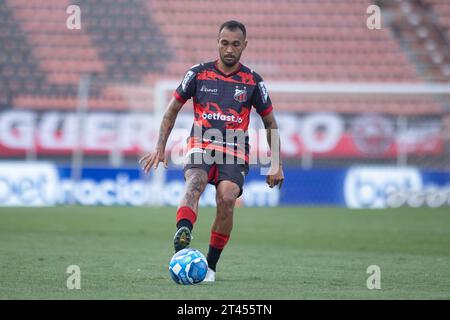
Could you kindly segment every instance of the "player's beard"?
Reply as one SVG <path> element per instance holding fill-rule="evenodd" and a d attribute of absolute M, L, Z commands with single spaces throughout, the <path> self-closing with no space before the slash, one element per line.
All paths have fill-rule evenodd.
<path fill-rule="evenodd" d="M 238 63 L 239 63 L 240 58 L 241 54 L 237 55 L 239 56 L 233 56 L 233 59 L 227 60 L 224 58 L 227 56 L 221 56 L 221 60 L 224 65 L 230 68 L 234 66 Z"/>

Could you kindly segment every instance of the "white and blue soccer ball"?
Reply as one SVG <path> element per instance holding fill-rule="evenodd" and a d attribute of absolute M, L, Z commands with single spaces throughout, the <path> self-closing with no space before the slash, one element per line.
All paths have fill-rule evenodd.
<path fill-rule="evenodd" d="M 169 264 L 169 271 L 172 278 L 176 283 L 186 285 L 194 284 L 202 282 L 205 278 L 208 270 L 208 266 L 207 261 L 205 257 L 199 250 L 191 248 L 185 248 L 176 253 L 172 258 Z"/>

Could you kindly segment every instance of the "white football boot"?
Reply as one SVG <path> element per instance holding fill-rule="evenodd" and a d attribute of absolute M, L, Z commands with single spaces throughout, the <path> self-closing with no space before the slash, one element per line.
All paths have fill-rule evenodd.
<path fill-rule="evenodd" d="M 210 268 L 208 268 L 208 270 L 204 280 L 202 281 L 205 282 L 215 282 L 215 271 L 214 271 Z"/>

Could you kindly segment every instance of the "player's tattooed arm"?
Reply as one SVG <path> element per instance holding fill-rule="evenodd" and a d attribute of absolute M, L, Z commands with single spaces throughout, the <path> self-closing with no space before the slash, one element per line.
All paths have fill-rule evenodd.
<path fill-rule="evenodd" d="M 272 138 L 278 138 L 278 142 L 279 141 L 278 132 L 278 128 L 276 120 L 273 114 L 273 112 L 271 112 L 262 118 L 267 134 L 267 139 L 269 146 L 272 151 Z"/>
<path fill-rule="evenodd" d="M 272 154 L 279 156 L 281 148 L 280 143 L 280 139 L 279 135 L 278 126 L 275 118 L 273 112 L 270 112 L 270 113 L 263 117 L 262 119 L 266 130 L 267 140 Z M 281 164 L 281 158 L 277 161 Z"/>
<path fill-rule="evenodd" d="M 148 173 L 152 167 L 156 170 L 160 162 L 163 162 L 166 169 L 168 165 L 168 160 L 165 154 L 165 149 L 168 138 L 174 126 L 178 113 L 183 105 L 183 104 L 174 98 L 172 98 L 169 103 L 164 114 L 160 127 L 159 135 L 156 147 L 154 151 L 142 157 L 139 161 L 144 171 L 144 172 Z"/>
<path fill-rule="evenodd" d="M 165 112 L 161 123 L 158 140 L 157 145 L 155 149 L 165 151 L 166 144 L 169 136 L 174 126 L 178 113 L 183 105 L 181 102 L 172 97 Z"/>
<path fill-rule="evenodd" d="M 282 168 L 281 156 L 281 146 L 278 127 L 276 120 L 272 111 L 264 117 L 262 117 L 267 136 L 267 140 L 271 151 L 271 167 L 267 176 L 266 180 L 271 189 L 272 187 L 278 185 L 280 189 L 284 180 L 284 176 Z"/>

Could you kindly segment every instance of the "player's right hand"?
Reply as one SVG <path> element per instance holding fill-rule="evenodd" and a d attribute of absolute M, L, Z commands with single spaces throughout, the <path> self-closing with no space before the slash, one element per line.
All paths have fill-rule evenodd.
<path fill-rule="evenodd" d="M 139 161 L 140 164 L 145 173 L 148 173 L 152 168 L 156 170 L 160 162 L 163 162 L 165 168 L 167 169 L 168 167 L 168 160 L 165 155 L 165 152 L 157 149 L 155 151 L 143 156 Z"/>

